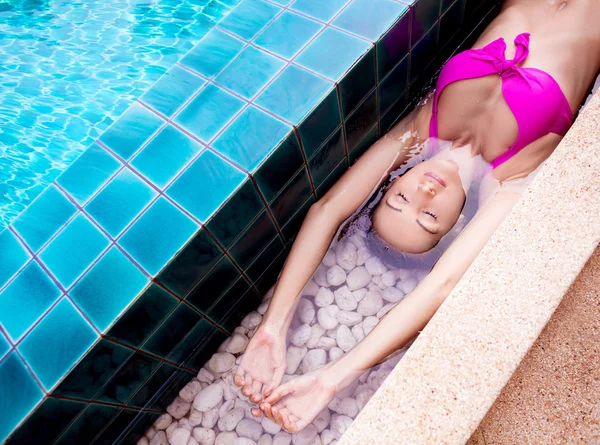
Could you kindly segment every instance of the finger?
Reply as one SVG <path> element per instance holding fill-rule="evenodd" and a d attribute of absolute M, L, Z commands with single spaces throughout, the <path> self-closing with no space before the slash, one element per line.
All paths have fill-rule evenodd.
<path fill-rule="evenodd" d="M 261 392 L 263 386 L 261 382 L 255 380 L 252 386 L 253 393 L 250 397 L 250 400 L 254 403 L 258 404 L 262 399 L 261 394 L 260 396 Z"/>
<path fill-rule="evenodd" d="M 250 397 L 253 393 L 252 389 L 249 385 L 245 385 L 242 389 L 242 394 L 247 397 Z"/>
<path fill-rule="evenodd" d="M 260 409 L 256 408 L 252 408 L 251 411 L 252 415 L 255 417 L 263 417 L 263 413 Z"/>
<path fill-rule="evenodd" d="M 281 414 L 277 408 L 278 407 L 273 406 L 271 409 L 271 411 L 273 415 L 273 420 L 282 427 L 284 424 L 284 420 Z"/>
<path fill-rule="evenodd" d="M 286 408 L 285 407 L 280 410 L 283 420 L 283 424 L 282 426 L 288 431 L 294 433 L 298 431 L 298 429 L 296 425 L 292 420 L 291 422 L 291 415 L 290 411 Z"/>
<path fill-rule="evenodd" d="M 260 408 L 264 415 L 268 418 L 273 421 L 275 421 L 274 418 L 272 411 L 272 408 L 270 404 L 264 402 L 260 404 Z"/>
<path fill-rule="evenodd" d="M 265 401 L 271 404 L 273 404 L 280 400 L 283 397 L 291 392 L 292 392 L 292 385 L 291 385 L 287 383 L 285 384 L 280 386 L 276 388 L 271 392 L 269 396 L 265 398 Z"/>
<path fill-rule="evenodd" d="M 245 382 L 242 376 L 243 374 L 243 372 L 241 369 L 238 371 L 242 371 L 242 373 L 238 374 L 238 373 L 235 374 L 233 380 L 234 384 L 238 387 L 243 387 L 245 383 Z"/>
<path fill-rule="evenodd" d="M 268 397 L 275 388 L 280 385 L 281 382 L 285 373 L 286 368 L 282 366 L 275 369 L 272 380 L 265 388 L 263 393 L 263 397 Z"/>

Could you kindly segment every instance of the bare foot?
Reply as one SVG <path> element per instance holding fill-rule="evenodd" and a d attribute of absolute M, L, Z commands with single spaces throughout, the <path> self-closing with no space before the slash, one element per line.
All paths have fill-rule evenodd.
<path fill-rule="evenodd" d="M 249 398 L 252 402 L 257 404 L 262 400 L 262 396 L 266 396 L 281 383 L 286 367 L 286 348 L 284 339 L 285 335 L 275 332 L 264 325 L 259 327 L 249 343 L 234 377 L 234 384 L 242 388 L 242 393 Z M 259 414 L 259 410 L 255 410 L 255 414 Z"/>
<path fill-rule="evenodd" d="M 326 367 L 312 372 L 289 381 L 277 388 L 259 405 L 264 415 L 281 426 L 290 433 L 298 432 L 311 423 L 317 416 L 332 400 L 336 392 L 337 385 L 330 376 Z"/>

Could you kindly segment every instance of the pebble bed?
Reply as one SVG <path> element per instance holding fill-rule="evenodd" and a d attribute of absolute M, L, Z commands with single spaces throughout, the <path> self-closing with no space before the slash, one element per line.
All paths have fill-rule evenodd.
<path fill-rule="evenodd" d="M 381 364 L 367 371 L 353 384 L 339 393 L 311 424 L 296 434 L 290 434 L 282 430 L 280 426 L 265 418 L 256 418 L 250 412 L 254 406 L 233 383 L 233 375 L 249 341 L 258 328 L 267 309 L 272 293 L 271 289 L 259 308 L 247 316 L 194 378 L 180 391 L 179 395 L 139 441 L 137 445 L 313 445 L 335 445 L 403 355 L 408 346 Z M 389 311 L 413 289 L 423 275 L 422 271 L 388 269 L 377 257 L 371 256 L 365 245 L 363 233 L 356 233 L 331 246 L 313 277 L 305 287 L 288 334 L 287 367 L 283 382 L 321 367 L 346 353 L 365 337 Z"/>

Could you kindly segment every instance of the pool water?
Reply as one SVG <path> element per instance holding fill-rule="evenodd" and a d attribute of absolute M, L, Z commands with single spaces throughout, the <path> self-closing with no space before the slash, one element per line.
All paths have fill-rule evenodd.
<path fill-rule="evenodd" d="M 0 118 L 0 232 L 7 225 L 135 100 L 223 17 L 239 0 L 88 0 L 76 2 L 68 0 L 0 0 Z"/>

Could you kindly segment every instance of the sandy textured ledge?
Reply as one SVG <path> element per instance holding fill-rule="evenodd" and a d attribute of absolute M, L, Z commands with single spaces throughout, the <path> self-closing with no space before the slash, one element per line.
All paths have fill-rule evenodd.
<path fill-rule="evenodd" d="M 339 445 L 360 444 L 461 444 L 467 441 L 540 333 L 600 240 L 600 94 L 596 94 L 537 177 L 432 320 L 341 440 Z"/>

